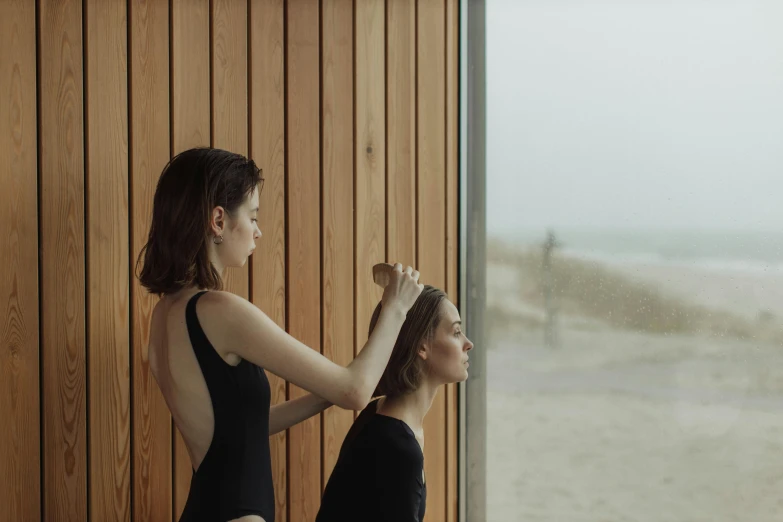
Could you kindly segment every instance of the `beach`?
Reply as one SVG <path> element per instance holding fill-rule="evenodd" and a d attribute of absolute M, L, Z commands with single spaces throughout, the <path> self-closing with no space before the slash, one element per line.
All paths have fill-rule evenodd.
<path fill-rule="evenodd" d="M 783 521 L 783 364 L 781 323 L 775 312 L 783 310 L 780 274 L 706 266 L 602 261 L 560 252 L 551 264 L 556 315 L 556 346 L 544 345 L 545 306 L 539 252 L 491 242 L 488 246 L 487 297 L 488 426 L 487 499 L 489 521 L 672 521 Z"/>

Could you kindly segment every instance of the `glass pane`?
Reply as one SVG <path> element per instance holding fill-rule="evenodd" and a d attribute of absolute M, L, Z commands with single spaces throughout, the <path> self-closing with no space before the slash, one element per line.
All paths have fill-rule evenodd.
<path fill-rule="evenodd" d="M 783 521 L 783 145 L 783 2 L 758 0 L 668 1 L 487 0 L 487 281 L 487 335 L 488 382 L 487 504 L 489 521 L 711 521 Z"/>

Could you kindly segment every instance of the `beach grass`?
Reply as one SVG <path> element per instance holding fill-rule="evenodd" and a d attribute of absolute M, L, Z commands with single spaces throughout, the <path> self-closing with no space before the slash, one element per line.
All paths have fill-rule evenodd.
<path fill-rule="evenodd" d="M 576 316 L 595 320 L 614 328 L 663 335 L 699 335 L 720 336 L 746 340 L 758 340 L 783 342 L 783 333 L 778 321 L 767 317 L 754 322 L 726 310 L 714 309 L 663 293 L 653 283 L 629 277 L 600 262 L 568 256 L 555 251 L 551 257 L 549 283 L 553 303 L 558 315 Z M 522 302 L 543 310 L 545 306 L 545 275 L 542 249 L 515 247 L 491 238 L 487 245 L 488 266 L 500 264 L 513 266 L 518 271 L 519 285 L 519 296 Z M 543 323 L 529 317 L 515 317 L 496 302 L 490 302 L 487 311 L 490 327 L 507 327 L 515 322 L 522 327 L 539 328 Z"/>

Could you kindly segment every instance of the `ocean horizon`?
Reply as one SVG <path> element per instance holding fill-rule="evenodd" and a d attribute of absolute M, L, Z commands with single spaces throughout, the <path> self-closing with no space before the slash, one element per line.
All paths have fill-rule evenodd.
<path fill-rule="evenodd" d="M 549 229 L 522 229 L 488 234 L 490 240 L 499 240 L 512 246 L 528 249 L 543 245 L 550 229 L 555 235 L 559 251 L 566 255 L 608 264 L 662 265 L 701 268 L 712 270 L 753 274 L 766 273 L 783 273 L 783 232 L 769 231 L 630 229 L 553 228 Z"/>

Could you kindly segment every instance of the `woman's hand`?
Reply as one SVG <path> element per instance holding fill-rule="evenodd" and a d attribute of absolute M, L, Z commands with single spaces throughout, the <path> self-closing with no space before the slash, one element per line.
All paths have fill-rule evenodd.
<path fill-rule="evenodd" d="M 401 263 L 396 263 L 390 274 L 390 279 L 384 290 L 382 301 L 382 308 L 387 309 L 396 307 L 405 314 L 410 310 L 423 290 L 423 285 L 418 283 L 419 275 L 418 271 L 409 266 L 403 271 Z"/>

